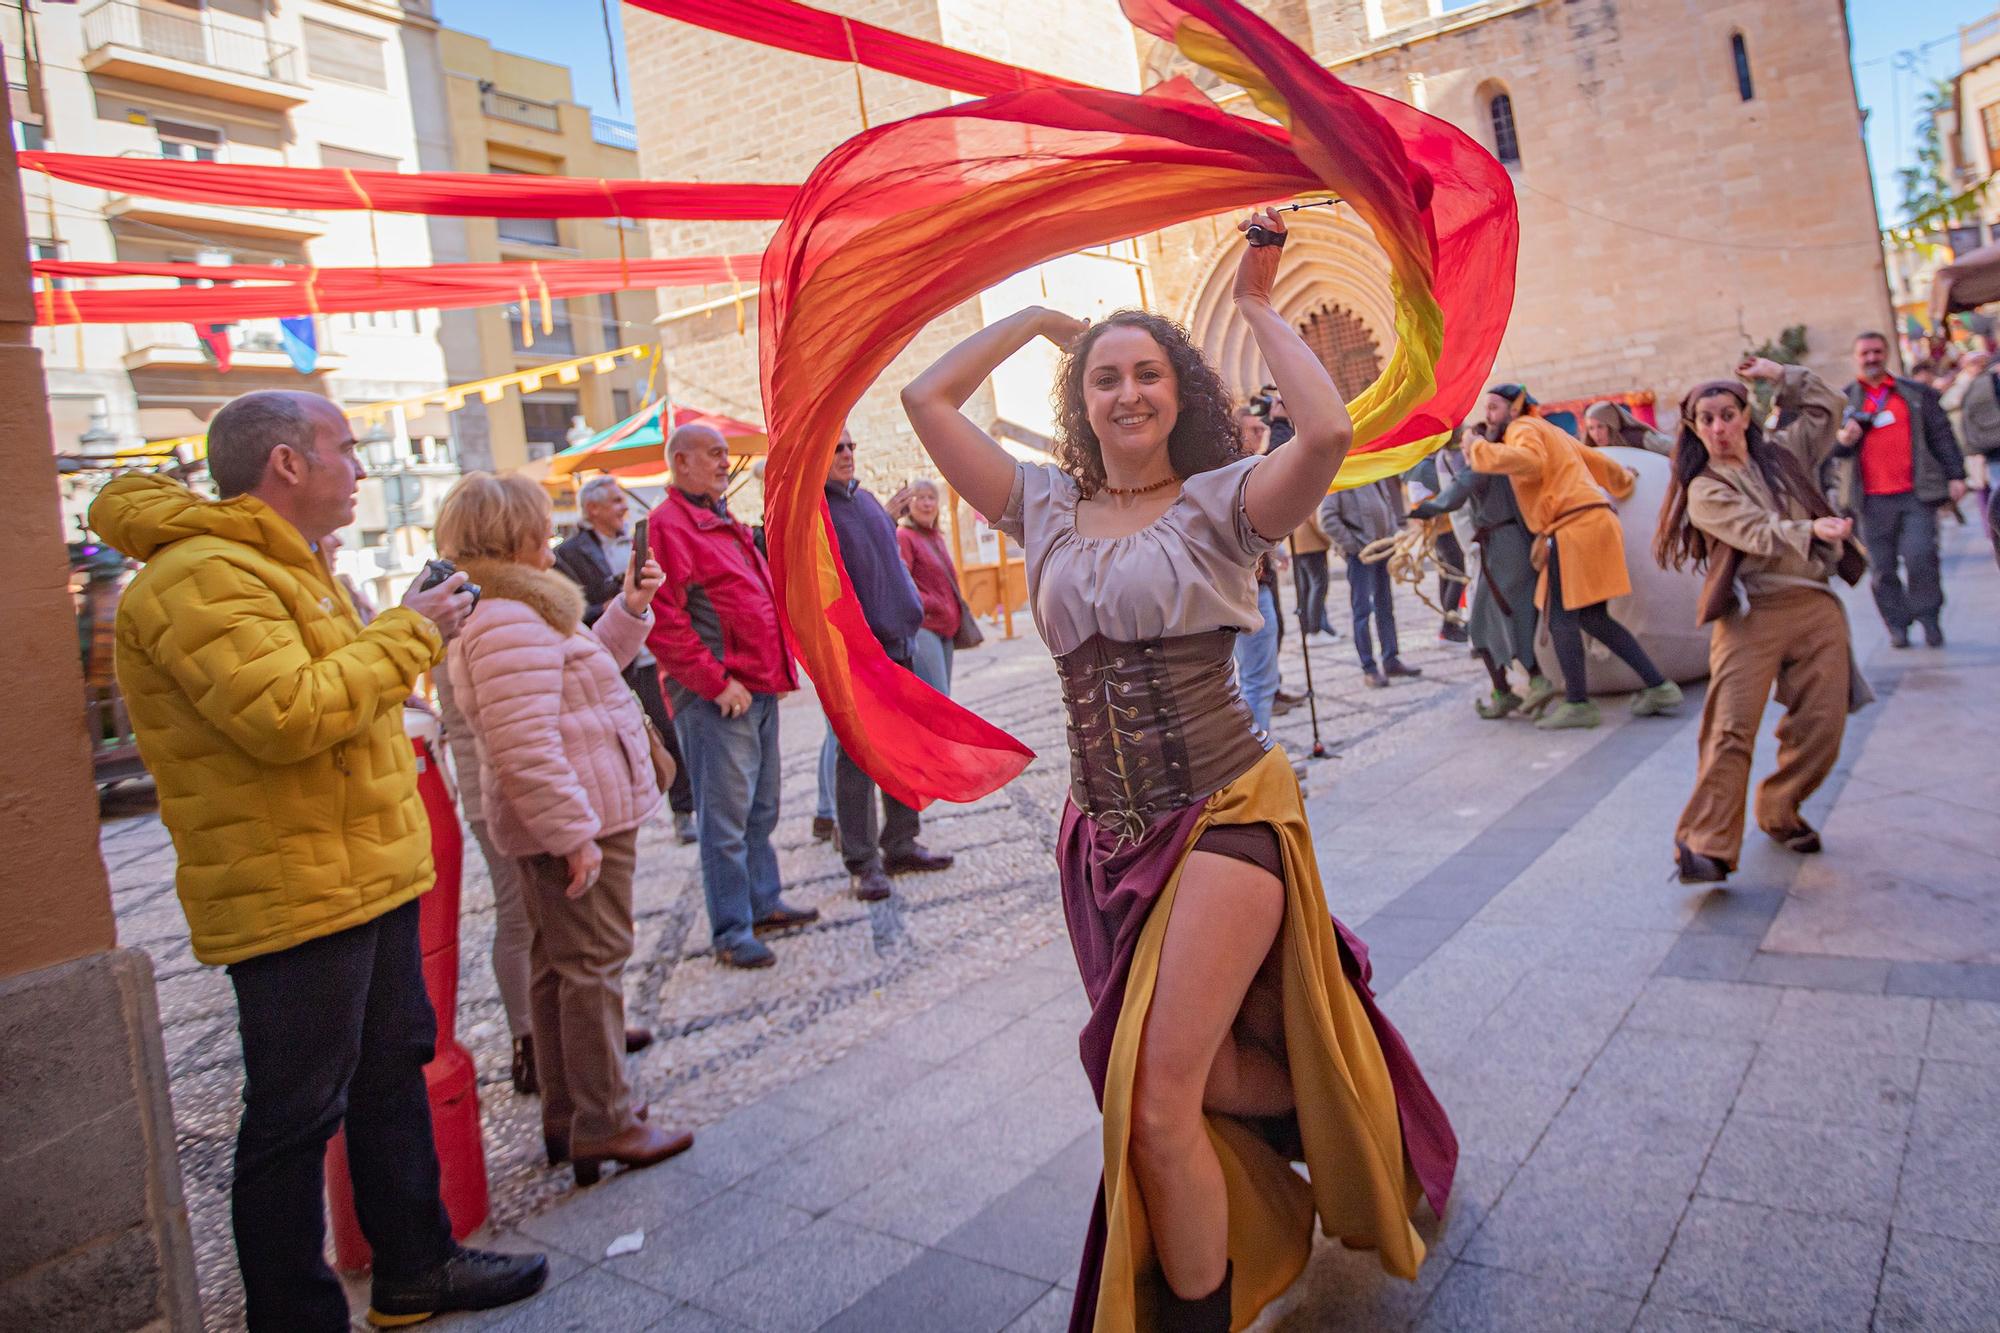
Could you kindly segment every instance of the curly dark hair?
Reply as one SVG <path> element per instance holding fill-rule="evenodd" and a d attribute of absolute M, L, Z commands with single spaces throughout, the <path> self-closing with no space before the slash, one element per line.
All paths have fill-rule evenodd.
<path fill-rule="evenodd" d="M 1089 422 L 1084 399 L 1084 374 L 1093 344 L 1110 329 L 1121 327 L 1142 328 L 1160 345 L 1175 372 L 1178 392 L 1178 418 L 1168 440 L 1168 457 L 1174 473 L 1182 479 L 1223 466 L 1244 456 L 1240 430 L 1233 414 L 1233 398 L 1222 379 L 1181 325 L 1149 311 L 1120 309 L 1091 327 L 1063 354 L 1052 399 L 1056 412 L 1055 460 L 1062 471 L 1074 479 L 1086 498 L 1107 484 L 1101 446 Z"/>

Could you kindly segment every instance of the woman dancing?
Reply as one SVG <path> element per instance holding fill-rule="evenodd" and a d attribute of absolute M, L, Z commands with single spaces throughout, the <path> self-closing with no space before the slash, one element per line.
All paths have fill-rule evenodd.
<path fill-rule="evenodd" d="M 1067 713 L 1073 779 L 1058 854 L 1069 933 L 1093 1008 L 1079 1044 L 1104 1116 L 1105 1169 L 1072 1315 L 1072 1329 L 1221 1331 L 1246 1324 L 1304 1268 L 1315 1212 L 1325 1233 L 1377 1249 L 1385 1270 L 1412 1278 L 1425 1253 L 1409 1217 L 1421 1194 L 1441 1213 L 1457 1153 L 1450 1128 L 1401 1040 L 1373 1007 L 1364 948 L 1328 914 L 1293 770 L 1254 727 L 1229 670 L 1232 638 L 1261 624 L 1253 565 L 1311 513 L 1346 455 L 1352 427 L 1328 373 L 1269 301 L 1282 241 L 1249 247 L 1236 274 L 1235 299 L 1300 430 L 1276 456 L 1242 456 L 1226 388 L 1181 327 L 1152 313 L 1122 311 L 1093 326 L 1044 308 L 1025 309 L 964 340 L 904 390 L 903 403 L 922 443 L 952 486 L 1025 548 L 1032 612 L 1057 661 Z M 1038 335 L 1063 347 L 1055 466 L 1019 465 L 959 409 L 994 369 Z M 1260 212 L 1238 226 L 1284 235 L 1276 214 Z"/>
<path fill-rule="evenodd" d="M 1836 516 L 1815 481 L 1819 464 L 1830 454 L 1845 405 L 1841 396 L 1806 369 L 1751 357 L 1736 368 L 1739 379 L 1775 383 L 1778 405 L 1792 423 L 1767 435 L 1755 421 L 1749 390 L 1737 379 L 1700 384 L 1684 398 L 1672 484 L 1663 500 L 1654 555 L 1664 569 L 1692 562 L 1707 570 L 1698 623 L 1713 624 L 1710 686 L 1702 717 L 1699 773 L 1674 835 L 1681 883 L 1720 883 L 1734 869 L 1740 851 L 1751 760 L 1766 701 L 1774 692 L 1788 713 L 1777 729 L 1777 767 L 1756 792 L 1756 821 L 1768 835 L 1796 853 L 1820 852 L 1820 836 L 1803 820 L 1799 808 L 1835 767 L 1848 713 L 1872 697 L 1854 669 L 1845 612 L 1828 585 L 1835 572 L 1853 585 L 1865 570 L 1866 558 L 1853 537 L 1853 520 Z"/>

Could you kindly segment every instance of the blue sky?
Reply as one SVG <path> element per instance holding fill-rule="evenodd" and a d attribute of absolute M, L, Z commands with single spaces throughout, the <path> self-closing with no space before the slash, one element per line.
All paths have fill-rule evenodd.
<path fill-rule="evenodd" d="M 1848 0 L 1856 78 L 1862 106 L 1868 110 L 1868 145 L 1885 222 L 1892 221 L 1896 200 L 1894 169 L 1912 160 L 1916 101 L 1929 80 L 1949 76 L 1957 70 L 1957 29 L 2000 8 L 2000 0 Z M 570 66 L 578 100 L 603 115 L 626 120 L 631 118 L 616 0 L 610 4 L 614 41 L 607 48 L 599 0 L 436 0 L 437 13 L 445 24 L 489 38 L 496 46 Z M 612 98 L 611 62 L 614 50 L 622 99 Z M 1897 52 L 1909 52 L 1912 69 L 1897 69 Z M 1459 8 L 1472 0 L 1447 0 L 1447 8 Z"/>

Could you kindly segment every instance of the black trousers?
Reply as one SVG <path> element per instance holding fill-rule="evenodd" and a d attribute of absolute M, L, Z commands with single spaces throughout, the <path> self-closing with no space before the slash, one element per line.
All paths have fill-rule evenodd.
<path fill-rule="evenodd" d="M 1292 557 L 1298 617 L 1302 636 L 1317 633 L 1325 629 L 1325 606 L 1329 583 L 1329 572 L 1327 551 L 1297 553 Z"/>
<path fill-rule="evenodd" d="M 1639 675 L 1647 689 L 1664 683 L 1664 678 L 1636 638 L 1609 614 L 1607 603 L 1599 602 L 1575 609 L 1564 609 L 1559 554 L 1555 541 L 1547 541 L 1547 620 L 1552 644 L 1563 673 L 1566 702 L 1577 703 L 1587 702 L 1586 663 L 1582 635 L 1588 633 Z"/>
<path fill-rule="evenodd" d="M 1862 535 L 1871 557 L 1872 594 L 1885 625 L 1894 630 L 1907 631 L 1913 622 L 1936 623 L 1943 605 L 1937 509 L 1907 492 L 1897 495 L 1864 495 L 1861 516 Z M 1899 571 L 1899 565 L 1907 574 L 1907 586 Z"/>
<path fill-rule="evenodd" d="M 251 1333 L 344 1333 L 350 1322 L 343 1288 L 324 1260 L 324 1158 L 327 1142 L 344 1121 L 357 1216 L 379 1273 L 398 1278 L 423 1272 L 448 1258 L 455 1247 L 443 1204 L 424 1068 L 434 1055 L 436 1024 L 421 972 L 416 900 L 357 927 L 231 965 L 246 1075 L 232 1186 L 232 1220 Z"/>
<path fill-rule="evenodd" d="M 629 667 L 624 675 L 660 735 L 675 764 L 676 775 L 667 793 L 670 809 L 677 814 L 691 814 L 695 809 L 688 766 L 683 757 L 678 736 L 663 696 L 657 666 L 649 662 Z"/>
<path fill-rule="evenodd" d="M 920 813 L 885 793 L 880 793 L 881 816 L 879 822 L 876 814 L 877 783 L 855 764 L 842 746 L 837 755 L 835 797 L 839 845 L 843 861 L 850 874 L 880 865 L 883 851 L 892 855 L 910 852 L 921 831 Z M 884 645 L 891 659 L 906 670 L 910 668 L 910 651 L 906 645 Z"/>

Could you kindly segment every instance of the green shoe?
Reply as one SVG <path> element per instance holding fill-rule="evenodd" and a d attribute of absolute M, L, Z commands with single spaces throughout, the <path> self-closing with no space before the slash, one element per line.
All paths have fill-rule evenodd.
<path fill-rule="evenodd" d="M 1529 683 L 1529 689 L 1520 706 L 1520 711 L 1527 716 L 1538 716 L 1558 694 L 1558 690 L 1547 677 L 1540 675 L 1533 675 Z"/>
<path fill-rule="evenodd" d="M 1475 701 L 1476 711 L 1481 718 L 1488 720 L 1500 720 L 1523 705 L 1521 697 L 1510 690 L 1494 690 L 1487 699 Z"/>
<path fill-rule="evenodd" d="M 1631 711 L 1634 716 L 1672 716 L 1677 714 L 1684 697 L 1680 687 L 1669 679 L 1657 686 L 1644 689 L 1635 695 L 1631 703 Z"/>
<path fill-rule="evenodd" d="M 1535 724 L 1537 728 L 1548 730 L 1575 729 L 1590 729 L 1600 725 L 1601 717 L 1597 706 L 1592 700 L 1579 703 L 1561 702 L 1538 718 Z"/>

